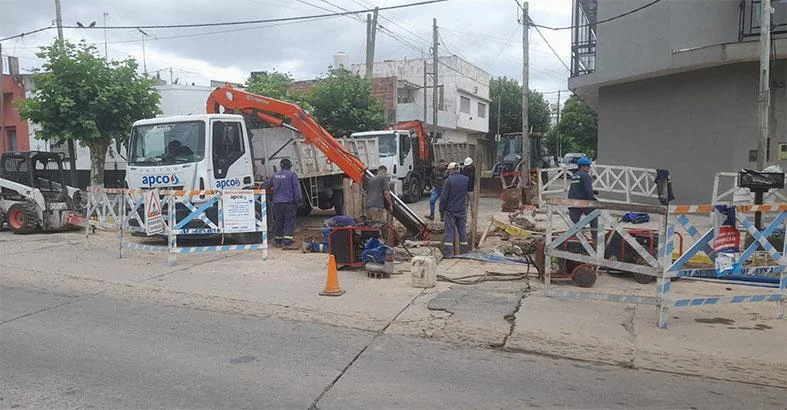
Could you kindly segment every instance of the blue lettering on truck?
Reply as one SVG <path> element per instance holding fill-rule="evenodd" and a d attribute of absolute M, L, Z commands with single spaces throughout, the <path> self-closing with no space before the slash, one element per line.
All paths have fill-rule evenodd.
<path fill-rule="evenodd" d="M 216 188 L 220 190 L 224 189 L 225 188 L 237 188 L 241 186 L 241 183 L 239 179 L 226 179 L 224 180 L 217 180 L 216 183 Z"/>
<path fill-rule="evenodd" d="M 142 185 L 152 186 L 157 185 L 177 185 L 180 181 L 178 176 L 174 175 L 152 175 L 148 176 L 142 176 Z"/>

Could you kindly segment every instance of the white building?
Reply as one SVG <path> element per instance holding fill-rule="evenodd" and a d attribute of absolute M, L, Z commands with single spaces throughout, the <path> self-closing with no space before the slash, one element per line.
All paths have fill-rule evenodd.
<path fill-rule="evenodd" d="M 485 135 L 489 130 L 489 111 L 490 107 L 489 90 L 490 74 L 457 56 L 440 57 L 437 69 L 438 77 L 438 129 L 439 143 L 468 144 L 468 154 L 476 154 L 479 158 L 485 158 L 488 151 Z M 389 60 L 374 63 L 373 69 L 374 83 L 374 94 L 383 101 L 387 109 L 395 101 L 395 122 L 419 119 L 427 125 L 427 130 L 431 132 L 433 121 L 433 75 L 427 75 L 426 88 L 424 82 L 424 72 L 430 73 L 434 71 L 432 58 Z M 365 65 L 352 65 L 352 71 L 364 75 Z M 386 87 L 383 78 L 395 79 L 396 87 Z M 426 92 L 426 118 L 424 114 L 424 92 Z"/>

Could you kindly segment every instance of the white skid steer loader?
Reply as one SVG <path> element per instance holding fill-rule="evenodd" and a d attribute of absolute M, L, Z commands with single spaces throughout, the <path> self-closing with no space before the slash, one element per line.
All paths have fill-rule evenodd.
<path fill-rule="evenodd" d="M 28 233 L 61 230 L 77 227 L 85 221 L 80 212 L 82 208 L 82 193 L 76 188 L 66 186 L 61 154 L 38 151 L 28 152 L 5 152 L 0 158 L 0 228 L 5 221 L 14 233 Z"/>

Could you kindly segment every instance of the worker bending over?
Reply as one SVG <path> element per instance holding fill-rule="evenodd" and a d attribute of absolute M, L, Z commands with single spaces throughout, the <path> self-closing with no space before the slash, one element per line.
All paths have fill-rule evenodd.
<path fill-rule="evenodd" d="M 467 231 L 466 223 L 467 219 L 468 177 L 460 173 L 458 164 L 452 161 L 447 167 L 449 175 L 444 184 L 440 199 L 440 203 L 439 208 L 444 217 L 444 231 L 443 256 L 448 257 L 453 256 L 453 248 L 454 236 L 458 233 L 459 239 L 459 254 L 468 252 Z"/>
<path fill-rule="evenodd" d="M 590 174 L 591 164 L 591 160 L 584 156 L 577 160 L 578 170 L 572 176 L 568 196 L 569 199 L 582 200 L 588 200 L 592 201 L 596 200 L 592 184 L 593 180 Z M 580 220 L 582 216 L 590 214 L 594 208 L 579 208 L 569 207 L 569 216 L 572 222 L 576 224 Z M 594 218 L 590 223 L 591 230 L 594 235 L 598 228 L 598 218 Z"/>

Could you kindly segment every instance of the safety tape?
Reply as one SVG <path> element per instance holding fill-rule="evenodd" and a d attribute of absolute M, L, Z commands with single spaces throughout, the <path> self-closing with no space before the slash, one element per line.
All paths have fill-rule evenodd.
<path fill-rule="evenodd" d="M 178 247 L 173 250 L 174 253 L 192 253 L 215 252 L 236 251 L 255 250 L 268 249 L 267 243 L 263 243 L 261 244 L 235 245 L 204 246 L 202 247 Z"/>
<path fill-rule="evenodd" d="M 151 189 L 134 189 L 112 188 L 103 188 L 99 187 L 97 188 L 92 186 L 87 188 L 87 192 L 94 194 L 97 193 L 119 194 L 140 195 L 143 193 L 151 191 Z M 173 190 L 159 189 L 159 195 L 168 195 L 183 196 L 185 195 L 196 196 L 218 195 L 224 191 L 214 190 Z M 265 194 L 266 190 L 262 189 L 253 189 L 253 193 L 256 195 Z"/>
<path fill-rule="evenodd" d="M 685 299 L 678 299 L 671 302 L 669 306 L 675 308 L 691 307 L 711 305 L 734 304 L 768 302 L 778 302 L 785 299 L 785 295 L 781 293 L 772 293 L 770 294 L 744 295 L 728 296 L 709 297 Z M 660 301 L 659 297 L 631 295 L 619 295 L 588 292 L 582 292 L 563 290 L 554 291 L 550 290 L 547 295 L 549 297 L 574 300 L 586 300 L 618 303 L 648 305 L 659 305 Z"/>
<path fill-rule="evenodd" d="M 760 205 L 748 204 L 736 205 L 735 207 L 738 212 L 748 213 L 751 212 L 783 212 L 787 211 L 787 203 L 781 203 L 777 204 L 764 204 Z M 714 209 L 714 205 L 706 204 L 702 204 L 700 205 L 673 205 L 669 207 L 669 212 L 673 214 L 711 213 Z"/>

